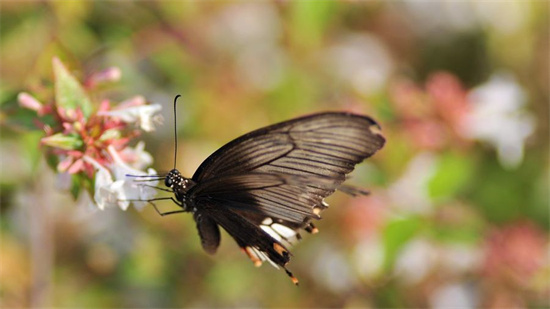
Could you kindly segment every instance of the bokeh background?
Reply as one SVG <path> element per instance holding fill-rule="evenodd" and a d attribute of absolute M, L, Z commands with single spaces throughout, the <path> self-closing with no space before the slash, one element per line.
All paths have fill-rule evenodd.
<path fill-rule="evenodd" d="M 548 93 L 548 2 L 432 1 L 351 2 L 347 1 L 151 1 L 125 2 L 103 1 L 1 1 L 0 37 L 1 206 L 0 300 L 3 307 L 297 307 L 517 307 L 548 307 L 549 292 Z M 183 96 L 178 109 L 179 167 L 189 177 L 205 157 L 229 140 L 258 127 L 300 115 L 327 110 L 349 110 L 370 115 L 379 121 L 388 140 L 385 148 L 357 168 L 349 182 L 372 190 L 370 197 L 351 198 L 339 192 L 329 199 L 331 207 L 317 225 L 321 233 L 307 236 L 292 250 L 294 257 L 289 267 L 301 281 L 300 287 L 293 286 L 284 273 L 266 265 L 256 269 L 226 234 L 215 257 L 203 253 L 191 215 L 158 216 L 151 208 L 94 211 L 59 187 L 60 177 L 45 165 L 39 141 L 44 132 L 27 130 L 30 114 L 21 115 L 16 94 L 52 89 L 51 58 L 59 57 L 81 81 L 92 73 L 114 66 L 121 69 L 122 79 L 97 95 L 117 102 L 138 94 L 163 105 L 164 124 L 142 137 L 155 160 L 153 167 L 164 172 L 172 167 L 173 146 L 171 102 L 176 93 Z"/>

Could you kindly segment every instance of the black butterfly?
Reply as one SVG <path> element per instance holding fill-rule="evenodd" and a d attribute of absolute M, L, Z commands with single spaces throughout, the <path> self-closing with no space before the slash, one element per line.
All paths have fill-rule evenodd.
<path fill-rule="evenodd" d="M 203 249 L 210 254 L 215 253 L 220 243 L 220 226 L 228 232 L 257 267 L 267 260 L 276 267 L 282 267 L 295 284 L 299 282 L 286 267 L 291 255 L 287 247 L 293 241 L 300 238 L 299 229 L 312 233 L 318 232 L 310 220 L 320 218 L 320 212 L 329 206 L 323 200 L 338 189 L 350 194 L 369 194 L 366 191 L 343 185 L 347 175 L 358 164 L 383 147 L 385 140 L 381 134 L 379 125 L 369 117 L 343 112 L 326 112 L 289 120 L 253 131 L 230 142 L 215 152 L 203 162 L 191 178 L 184 178 L 177 169 L 171 170 L 165 178 L 165 184 L 176 196 L 171 199 L 183 209 L 160 214 L 164 215 L 181 212 L 192 212 L 195 220 Z"/>

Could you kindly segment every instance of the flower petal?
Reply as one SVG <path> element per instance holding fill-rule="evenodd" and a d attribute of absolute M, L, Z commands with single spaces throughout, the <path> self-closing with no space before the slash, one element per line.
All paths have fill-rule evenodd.
<path fill-rule="evenodd" d="M 158 113 L 162 108 L 160 104 L 153 104 L 147 105 L 133 106 L 122 109 L 112 110 L 110 111 L 98 112 L 98 115 L 112 117 L 117 118 L 127 123 L 137 123 L 145 131 L 149 132 L 154 130 L 154 123 L 158 121 L 159 117 Z"/>

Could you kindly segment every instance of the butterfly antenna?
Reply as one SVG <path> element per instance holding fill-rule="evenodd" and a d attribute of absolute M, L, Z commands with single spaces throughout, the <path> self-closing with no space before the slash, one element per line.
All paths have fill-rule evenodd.
<path fill-rule="evenodd" d="M 177 144 L 178 140 L 177 135 L 177 119 L 176 106 L 177 100 L 181 95 L 178 94 L 174 99 L 174 107 L 173 105 L 174 111 L 174 142 L 175 146 L 174 155 L 174 169 L 176 168 L 177 156 L 177 152 L 178 148 Z"/>

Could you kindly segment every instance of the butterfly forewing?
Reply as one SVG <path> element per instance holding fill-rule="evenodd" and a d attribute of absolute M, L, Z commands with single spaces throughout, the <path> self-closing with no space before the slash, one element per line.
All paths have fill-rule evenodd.
<path fill-rule="evenodd" d="M 330 176 L 343 182 L 345 174 L 353 170 L 354 165 L 369 157 L 382 147 L 385 140 L 378 132 L 380 127 L 369 117 L 345 113 L 322 113 L 291 120 L 253 131 L 230 142 L 214 153 L 202 163 L 193 176 L 193 180 L 197 182 L 217 176 L 235 174 L 240 174 L 251 171 L 284 173 L 296 175 L 302 175 L 306 174 Z M 300 166 L 308 164 L 309 168 L 300 168 Z"/>

